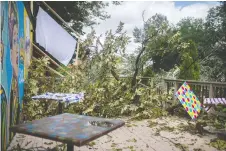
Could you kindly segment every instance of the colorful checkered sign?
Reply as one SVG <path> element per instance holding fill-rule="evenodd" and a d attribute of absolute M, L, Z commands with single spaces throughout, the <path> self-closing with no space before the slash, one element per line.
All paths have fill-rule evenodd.
<path fill-rule="evenodd" d="M 184 82 L 183 84 L 178 90 L 175 95 L 179 100 L 180 102 L 183 106 L 187 112 L 191 117 L 192 119 L 196 119 L 201 110 L 201 106 L 202 106 L 199 100 L 191 89 L 189 85 L 188 86 L 187 82 Z"/>

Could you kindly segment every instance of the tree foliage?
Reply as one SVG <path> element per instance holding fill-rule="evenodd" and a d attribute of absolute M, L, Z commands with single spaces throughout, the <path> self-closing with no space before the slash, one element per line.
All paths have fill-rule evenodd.
<path fill-rule="evenodd" d="M 200 72 L 199 63 L 197 59 L 198 57 L 198 52 L 195 43 L 193 41 L 189 40 L 189 44 L 181 53 L 181 63 L 179 69 L 180 67 L 180 73 L 179 78 L 182 79 L 195 80 L 199 80 Z"/>
<path fill-rule="evenodd" d="M 166 17 L 160 14 L 156 14 L 145 22 L 143 30 L 136 28 L 134 30 L 134 34 L 136 42 L 141 42 L 142 48 L 141 48 L 139 55 L 142 51 L 140 58 L 139 69 L 145 68 L 143 73 L 148 77 L 147 73 L 150 72 L 149 77 L 153 75 L 150 69 L 157 73 L 161 71 L 161 69 L 168 71 L 176 66 L 180 66 L 181 71 L 180 78 L 191 79 L 195 80 L 199 79 L 199 72 L 198 51 L 196 47 L 196 43 L 201 45 L 202 40 L 198 39 L 198 36 L 200 36 L 201 30 L 203 27 L 202 20 L 196 20 L 192 21 L 191 19 L 184 19 L 179 23 L 177 28 L 170 25 Z M 145 66 L 148 61 L 152 61 L 152 64 L 149 64 L 149 66 Z M 190 39 L 197 40 L 194 42 Z M 146 44 L 142 43 L 147 40 Z M 142 37 L 145 37 L 142 42 Z M 188 29 L 190 27 L 193 29 Z"/>
<path fill-rule="evenodd" d="M 207 54 L 209 54 L 207 58 L 203 63 L 204 66 L 207 67 L 214 67 L 214 71 L 216 72 L 210 72 L 213 73 L 209 76 L 212 77 L 216 76 L 215 77 L 217 78 L 213 80 L 220 81 L 225 81 L 226 73 L 226 67 L 225 69 L 226 61 L 226 44 L 225 46 L 226 38 L 226 20 L 225 7 L 225 3 L 222 3 L 221 5 L 210 9 L 207 16 L 205 26 L 205 32 L 207 33 L 207 37 L 208 41 L 206 41 L 206 45 L 208 46 L 207 52 L 210 52 Z M 215 66 L 209 61 L 207 61 L 211 58 L 212 61 L 213 58 L 217 59 L 214 61 L 218 62 L 222 62 L 219 64 L 219 63 Z"/>

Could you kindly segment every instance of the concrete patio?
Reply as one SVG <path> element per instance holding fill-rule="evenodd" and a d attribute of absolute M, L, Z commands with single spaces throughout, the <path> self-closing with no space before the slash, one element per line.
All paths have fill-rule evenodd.
<path fill-rule="evenodd" d="M 167 117 L 165 118 L 160 118 L 153 120 L 132 121 L 126 120 L 126 124 L 125 126 L 114 131 L 82 147 L 75 147 L 75 150 L 86 151 L 94 150 L 99 151 L 111 150 L 136 151 L 134 150 L 142 151 L 174 151 L 187 150 L 191 151 L 193 150 L 213 151 L 218 150 L 208 145 L 208 144 L 212 138 L 213 140 L 216 136 L 208 134 L 202 135 L 196 134 L 192 134 L 187 131 L 181 131 L 178 127 L 182 125 L 187 126 L 187 120 L 176 117 Z M 37 150 L 41 151 L 48 150 L 48 148 L 52 150 L 56 150 L 56 145 L 60 146 L 64 145 L 58 142 L 57 142 L 44 139 L 21 134 L 17 134 L 14 138 L 8 150 L 14 150 L 19 145 L 24 150 L 28 149 L 31 150 Z"/>

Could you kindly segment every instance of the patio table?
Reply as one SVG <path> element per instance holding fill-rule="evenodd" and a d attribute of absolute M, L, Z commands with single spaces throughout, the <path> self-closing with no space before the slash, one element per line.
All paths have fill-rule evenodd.
<path fill-rule="evenodd" d="M 68 93 L 52 93 L 48 92 L 40 95 L 34 96 L 33 95 L 32 99 L 37 100 L 51 100 L 58 101 L 59 103 L 58 107 L 59 109 L 59 113 L 62 113 L 63 111 L 63 103 L 66 103 L 66 105 L 70 105 L 68 104 L 79 102 L 83 100 L 84 98 L 84 93 L 78 93 L 74 94 Z"/>
<path fill-rule="evenodd" d="M 209 109 L 217 105 L 226 105 L 226 99 L 224 98 L 205 98 L 203 102 L 203 104 L 205 108 L 206 111 L 211 110 Z"/>
<path fill-rule="evenodd" d="M 125 122 L 121 120 L 117 120 L 102 118 L 88 116 L 65 113 L 64 114 L 60 114 L 55 116 L 42 118 L 43 119 L 36 120 L 22 124 L 17 125 L 10 127 L 11 132 L 26 134 L 43 138 L 61 142 L 67 144 L 67 151 L 73 151 L 74 149 L 74 145 L 79 147 L 84 145 L 91 141 L 108 133 L 124 125 L 126 123 Z"/>
<path fill-rule="evenodd" d="M 217 105 L 226 106 L 226 99 L 224 98 L 205 98 L 203 104 L 204 107 L 206 112 L 212 114 L 224 117 L 226 117 L 226 114 L 223 112 L 216 111 L 215 108 Z"/>
<path fill-rule="evenodd" d="M 208 106 L 218 105 L 218 104 L 222 105 L 226 105 L 226 99 L 224 98 L 205 98 L 204 101 L 203 105 L 204 104 Z"/>

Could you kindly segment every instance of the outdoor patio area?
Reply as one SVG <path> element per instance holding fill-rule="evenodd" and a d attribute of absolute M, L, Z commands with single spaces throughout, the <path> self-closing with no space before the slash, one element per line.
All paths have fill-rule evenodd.
<path fill-rule="evenodd" d="M 135 2 L 119 1 L 1 1 L 0 6 L 0 133 L 0 151 L 132 151 L 226 151 L 226 14 L 226 2 L 183 2 L 175 1 L 163 2 L 139 1 Z"/>

